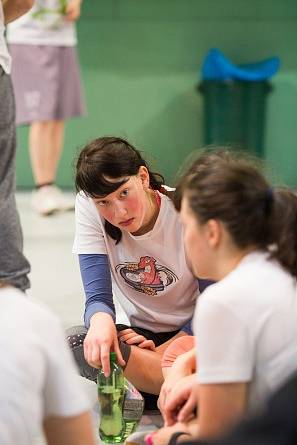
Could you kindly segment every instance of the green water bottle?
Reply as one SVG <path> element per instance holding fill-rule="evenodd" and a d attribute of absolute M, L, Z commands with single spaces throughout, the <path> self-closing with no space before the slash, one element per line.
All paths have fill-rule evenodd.
<path fill-rule="evenodd" d="M 124 430 L 125 425 L 122 414 L 124 395 L 124 381 L 123 370 L 116 362 L 116 353 L 112 352 L 110 354 L 110 375 L 105 378 L 102 368 L 99 370 L 97 379 L 98 387 L 98 394 L 101 416 L 99 430 L 99 434 L 102 441 L 108 443 L 118 443 L 123 442 Z"/>

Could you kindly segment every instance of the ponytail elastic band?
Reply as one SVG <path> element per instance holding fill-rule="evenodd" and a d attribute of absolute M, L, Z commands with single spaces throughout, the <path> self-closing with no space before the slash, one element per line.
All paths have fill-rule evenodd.
<path fill-rule="evenodd" d="M 268 201 L 272 201 L 274 196 L 273 188 L 271 187 L 269 187 L 266 191 L 266 198 Z"/>

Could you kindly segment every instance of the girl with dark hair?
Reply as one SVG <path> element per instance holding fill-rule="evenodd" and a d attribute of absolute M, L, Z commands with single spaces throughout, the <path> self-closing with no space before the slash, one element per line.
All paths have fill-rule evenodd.
<path fill-rule="evenodd" d="M 112 137 L 103 137 L 93 141 L 82 150 L 77 163 L 76 184 L 78 193 L 76 203 L 76 233 L 73 252 L 78 253 L 82 278 L 86 295 L 85 328 L 71 328 L 68 332 L 68 339 L 80 368 L 81 374 L 91 379 L 96 379 L 96 368 L 102 365 L 105 373 L 109 374 L 109 351 L 114 350 L 121 365 L 125 366 L 125 375 L 138 389 L 158 395 L 163 379 L 160 362 L 164 349 L 174 338 L 191 333 L 190 325 L 197 297 L 199 293 L 198 283 L 188 265 L 183 246 L 181 222 L 166 188 L 162 176 L 152 172 L 140 153 L 124 139 Z M 111 276 L 119 300 L 132 326 L 115 325 L 115 311 L 111 281 Z"/>
<path fill-rule="evenodd" d="M 172 443 L 176 442 L 178 435 L 185 433 L 196 437 L 209 438 L 218 436 L 246 414 L 256 412 L 265 407 L 269 397 L 297 368 L 297 196 L 291 190 L 273 188 L 255 165 L 245 159 L 221 151 L 218 156 L 211 152 L 204 154 L 196 160 L 180 182 L 178 189 L 181 199 L 178 203 L 184 228 L 184 237 L 186 252 L 195 274 L 211 278 L 217 282 L 209 287 L 198 300 L 193 321 L 193 329 L 197 339 L 196 350 L 179 357 L 179 371 L 184 367 L 184 377 L 172 383 L 169 391 L 167 387 L 162 409 L 167 426 L 149 437 L 148 443 L 155 445 L 166 444 L 174 432 Z M 186 435 L 179 440 L 188 440 Z"/>

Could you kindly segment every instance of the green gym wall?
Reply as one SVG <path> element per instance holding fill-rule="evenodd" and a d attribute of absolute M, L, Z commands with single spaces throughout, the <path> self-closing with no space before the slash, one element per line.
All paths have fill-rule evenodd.
<path fill-rule="evenodd" d="M 177 170 L 191 151 L 202 146 L 202 99 L 196 91 L 202 61 L 209 48 L 218 47 L 235 63 L 247 63 L 276 55 L 281 58 L 281 70 L 272 80 L 273 91 L 268 97 L 264 157 L 269 167 L 281 182 L 297 187 L 297 4 L 295 0 L 84 0 L 81 18 L 78 25 L 78 49 L 88 111 L 87 117 L 67 122 L 64 150 L 58 173 L 57 183 L 64 188 L 73 188 L 73 165 L 79 149 L 93 138 L 105 135 L 116 135 L 126 137 L 139 148 L 144 150 L 155 168 L 164 174 L 168 184 L 172 183 Z M 27 128 L 18 128 L 17 133 L 18 138 L 17 163 L 17 184 L 19 188 L 32 187 L 33 183 L 27 148 Z"/>

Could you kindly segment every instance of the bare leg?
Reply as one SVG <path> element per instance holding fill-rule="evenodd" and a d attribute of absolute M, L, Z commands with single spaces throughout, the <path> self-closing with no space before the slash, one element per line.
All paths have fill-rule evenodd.
<path fill-rule="evenodd" d="M 31 161 L 34 179 L 36 184 L 50 183 L 55 181 L 57 168 L 62 151 L 64 134 L 64 121 L 59 121 L 36 122 L 32 123 L 30 127 L 29 138 L 29 145 Z"/>
<path fill-rule="evenodd" d="M 126 367 L 124 373 L 125 377 L 138 389 L 142 391 L 158 395 L 164 379 L 163 378 L 161 366 L 161 355 L 155 352 L 139 348 L 136 346 L 131 346 L 131 353 Z"/>
<path fill-rule="evenodd" d="M 64 131 L 65 125 L 64 121 L 58 120 L 54 121 L 53 120 L 52 131 L 52 138 L 53 144 L 52 149 L 53 169 L 55 172 L 55 178 L 58 166 L 61 156 L 63 148 L 64 140 Z"/>

